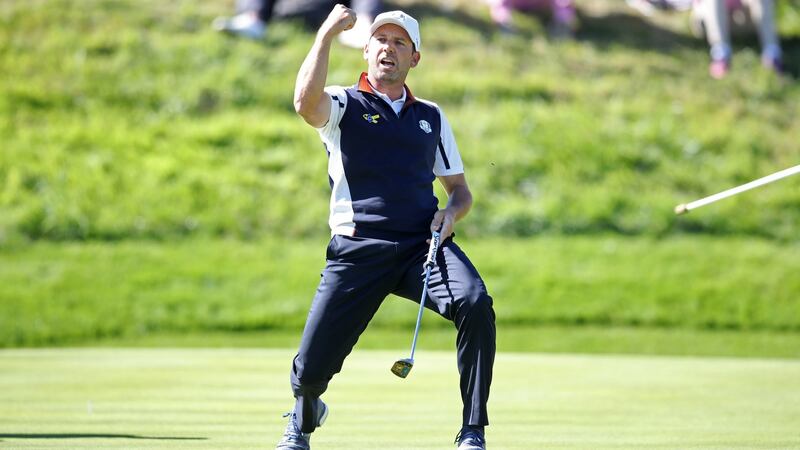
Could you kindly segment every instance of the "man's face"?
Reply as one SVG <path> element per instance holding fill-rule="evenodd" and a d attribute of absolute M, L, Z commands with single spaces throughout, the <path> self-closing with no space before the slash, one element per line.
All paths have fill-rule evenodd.
<path fill-rule="evenodd" d="M 368 71 L 373 78 L 379 81 L 389 83 L 404 82 L 409 70 L 418 64 L 420 57 L 419 52 L 414 51 L 414 46 L 407 32 L 400 26 L 393 24 L 386 24 L 379 27 L 370 38 L 364 50 L 364 56 L 368 63 Z"/>

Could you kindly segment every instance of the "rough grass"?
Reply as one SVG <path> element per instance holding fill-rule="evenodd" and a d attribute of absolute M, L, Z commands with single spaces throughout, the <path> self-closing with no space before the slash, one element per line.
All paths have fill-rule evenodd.
<path fill-rule="evenodd" d="M 328 192 L 324 153 L 315 133 L 295 115 L 290 104 L 295 75 L 313 37 L 295 24 L 275 22 L 263 43 L 224 38 L 209 28 L 213 16 L 230 12 L 231 2 L 204 1 L 52 0 L 3 2 L 0 8 L 0 179 L 0 244 L 29 239 L 82 239 L 173 238 L 187 235 L 251 237 L 324 235 Z M 617 2 L 579 2 L 582 24 L 575 42 L 549 42 L 539 21 L 519 16 L 520 35 L 503 38 L 491 25 L 485 5 L 473 2 L 451 2 L 455 10 L 434 2 L 399 2 L 420 17 L 426 41 L 422 63 L 408 81 L 415 94 L 441 103 L 454 125 L 477 203 L 462 231 L 468 235 L 534 235 L 542 232 L 574 234 L 605 232 L 657 236 L 686 232 L 754 235 L 793 241 L 800 216 L 800 192 L 794 179 L 725 202 L 704 213 L 676 219 L 671 207 L 795 164 L 800 89 L 793 79 L 780 80 L 760 69 L 754 40 L 737 41 L 734 73 L 724 82 L 711 81 L 706 74 L 707 45 L 689 35 L 684 16 L 660 15 L 647 21 Z M 335 45 L 328 82 L 350 85 L 364 65 L 359 52 Z M 781 6 L 781 27 L 790 71 L 797 72 L 800 50 L 795 37 L 800 33 L 796 2 Z"/>
<path fill-rule="evenodd" d="M 150 334 L 301 330 L 324 262 L 324 240 L 242 242 L 237 240 L 184 240 L 179 242 L 41 243 L 0 251 L 0 346 L 63 345 L 112 338 L 141 338 Z M 687 237 L 663 239 L 607 237 L 466 240 L 461 243 L 483 275 L 495 302 L 498 322 L 502 327 L 559 326 L 602 326 L 744 331 L 797 332 L 800 328 L 800 288 L 798 246 L 748 239 Z M 417 304 L 397 298 L 389 298 L 373 321 L 375 328 L 413 330 Z M 426 317 L 425 328 L 450 328 L 448 323 L 432 314 Z"/>

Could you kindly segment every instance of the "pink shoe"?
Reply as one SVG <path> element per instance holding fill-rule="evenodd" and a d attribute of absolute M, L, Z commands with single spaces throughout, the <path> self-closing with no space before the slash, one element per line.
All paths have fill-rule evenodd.
<path fill-rule="evenodd" d="M 709 73 L 712 78 L 717 79 L 722 79 L 727 75 L 730 70 L 730 60 L 726 59 L 720 59 L 718 60 L 712 60 L 709 66 Z"/>

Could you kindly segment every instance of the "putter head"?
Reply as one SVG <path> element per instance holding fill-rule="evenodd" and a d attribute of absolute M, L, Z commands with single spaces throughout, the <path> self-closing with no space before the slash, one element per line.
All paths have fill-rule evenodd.
<path fill-rule="evenodd" d="M 410 372 L 413 366 L 413 360 L 409 358 L 410 359 L 402 359 L 395 362 L 392 367 L 390 371 L 400 378 L 406 378 Z"/>

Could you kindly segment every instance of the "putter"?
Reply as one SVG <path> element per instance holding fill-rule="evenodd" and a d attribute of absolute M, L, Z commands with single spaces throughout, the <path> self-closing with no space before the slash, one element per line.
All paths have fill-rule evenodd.
<path fill-rule="evenodd" d="M 424 265 L 426 271 L 418 315 L 411 348 L 411 353 L 409 358 L 399 360 L 394 363 L 391 369 L 392 373 L 401 378 L 406 378 L 412 369 L 414 362 L 414 355 L 426 298 L 429 279 L 432 268 L 436 265 L 436 256 L 440 243 L 440 233 L 433 230 L 431 238 L 427 259 Z"/>
<path fill-rule="evenodd" d="M 800 173 L 800 164 L 793 167 L 774 173 L 750 182 L 695 201 L 688 203 L 677 205 L 674 209 L 675 213 L 679 215 L 684 214 L 692 210 L 715 202 L 763 185 Z"/>

